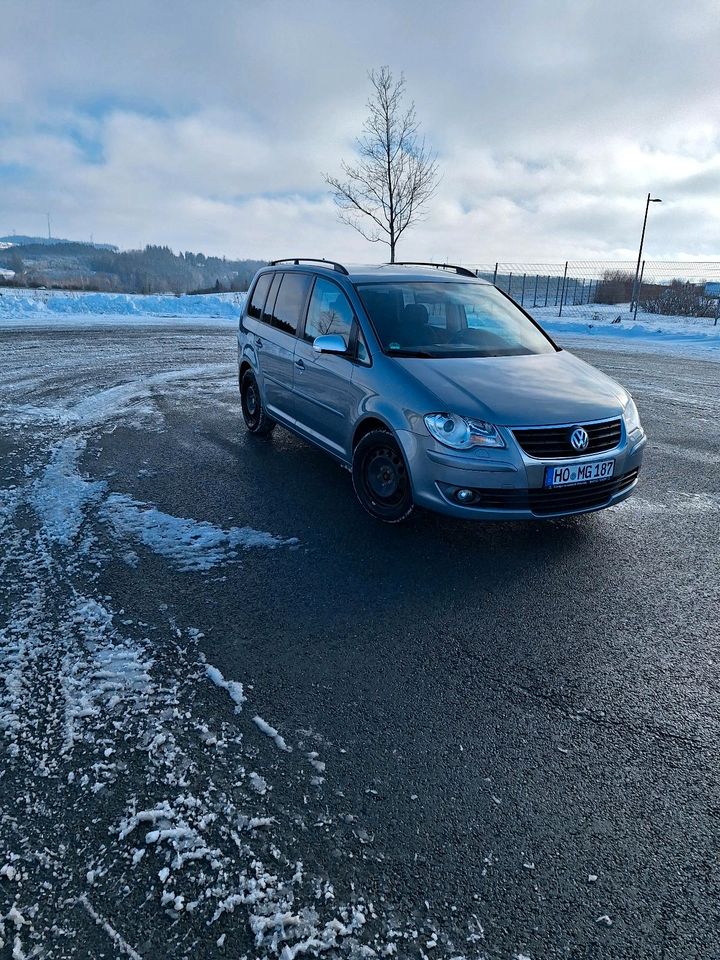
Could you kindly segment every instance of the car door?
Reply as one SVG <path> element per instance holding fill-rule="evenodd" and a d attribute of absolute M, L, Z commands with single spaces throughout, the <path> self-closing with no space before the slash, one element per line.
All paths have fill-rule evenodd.
<path fill-rule="evenodd" d="M 357 348 L 358 327 L 351 304 L 342 289 L 334 282 L 322 277 L 316 277 L 309 302 L 303 333 L 296 341 L 294 387 L 296 425 L 316 441 L 344 459 L 349 459 L 353 424 L 363 391 L 353 381 L 353 374 L 358 357 L 367 358 L 367 350 L 363 343 L 359 355 Z M 318 353 L 313 349 L 313 341 L 319 336 L 332 333 L 342 335 L 351 351 L 346 355 Z"/>
<path fill-rule="evenodd" d="M 296 333 L 303 314 L 311 281 L 311 275 L 299 272 L 287 272 L 279 275 L 279 281 L 271 286 L 261 323 L 257 325 L 255 335 L 255 348 L 263 383 L 262 387 L 265 406 L 271 416 L 293 421 L 295 414 L 293 386 Z"/>

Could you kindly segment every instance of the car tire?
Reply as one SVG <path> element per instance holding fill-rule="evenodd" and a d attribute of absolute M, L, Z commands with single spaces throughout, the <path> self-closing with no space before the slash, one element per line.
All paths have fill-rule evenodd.
<path fill-rule="evenodd" d="M 262 402 L 259 386 L 252 370 L 246 370 L 241 379 L 240 390 L 242 415 L 246 426 L 249 432 L 257 436 L 266 436 L 270 434 L 276 425 L 275 421 L 268 415 Z"/>
<path fill-rule="evenodd" d="M 414 510 L 410 477 L 402 451 L 398 443 L 388 430 L 376 429 L 366 434 L 358 443 L 353 453 L 352 472 L 353 486 L 357 497 L 363 507 L 373 518 L 385 523 L 399 523 L 407 519 Z"/>

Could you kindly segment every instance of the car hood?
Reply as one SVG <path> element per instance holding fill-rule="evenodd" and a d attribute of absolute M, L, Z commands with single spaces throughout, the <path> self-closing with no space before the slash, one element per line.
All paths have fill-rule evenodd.
<path fill-rule="evenodd" d="M 438 401 L 437 412 L 452 412 L 468 417 L 482 418 L 504 426 L 526 426 L 598 420 L 620 415 L 629 396 L 620 385 L 582 360 L 563 350 L 552 354 L 473 358 L 393 358 L 396 362 L 420 384 L 434 394 Z"/>

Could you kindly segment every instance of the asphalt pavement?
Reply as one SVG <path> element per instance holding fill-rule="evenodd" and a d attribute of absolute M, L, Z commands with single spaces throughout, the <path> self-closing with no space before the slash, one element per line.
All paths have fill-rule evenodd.
<path fill-rule="evenodd" d="M 80 476 L 168 515 L 298 539 L 286 548 L 241 550 L 239 559 L 204 571 L 180 571 L 140 542 L 131 561 L 106 533 L 95 531 L 96 545 L 74 552 L 77 577 L 97 546 L 92 588 L 111 604 L 117 621 L 142 624 L 155 647 L 156 670 L 178 671 L 166 629 L 195 632 L 197 655 L 243 686 L 252 706 L 300 755 L 313 742 L 324 765 L 317 783 L 278 767 L 274 745 L 266 766 L 274 787 L 265 812 L 292 826 L 293 847 L 311 874 L 334 886 L 334 896 L 348 903 L 357 892 L 374 905 L 372 949 L 397 942 L 397 956 L 427 956 L 708 960 L 720 956 L 720 757 L 720 364 L 648 354 L 575 348 L 580 355 L 630 388 L 650 439 L 637 494 L 616 508 L 572 519 L 521 523 L 465 523 L 422 512 L 400 528 L 377 525 L 355 503 L 350 476 L 328 457 L 280 428 L 266 441 L 247 435 L 240 416 L 229 329 L 127 330 L 2 334 L 5 415 L 0 441 L 6 488 L 22 483 L 29 464 L 62 435 L 56 410 L 134 380 L 155 377 L 150 393 L 117 416 L 91 421 L 78 457 Z M 142 957 L 220 956 L 226 948 L 202 921 L 160 902 L 150 888 L 124 909 L 127 883 L 106 864 L 106 885 L 94 896 L 84 860 L 64 864 L 68 904 L 87 895 L 122 942 L 104 935 L 101 923 L 77 924 L 73 940 L 48 946 L 48 923 L 37 924 L 37 941 L 52 956 L 121 956 L 124 942 Z M 0 793 L 17 838 L 29 813 L 17 797 L 31 790 L 32 770 L 19 775 L 6 755 Z M 275 956 L 282 950 L 238 933 L 236 956 Z M 206 719 L 227 708 L 211 683 L 192 708 Z M 31 861 L 25 894 L 42 890 L 39 861 Z M 105 842 L 110 814 L 98 819 L 96 849 Z M 181 360 L 186 370 L 181 386 L 166 386 Z M 306 804 L 320 829 L 298 826 Z M 237 906 L 230 932 L 241 929 L 244 906 Z M 28 538 L 38 522 L 24 518 Z"/>

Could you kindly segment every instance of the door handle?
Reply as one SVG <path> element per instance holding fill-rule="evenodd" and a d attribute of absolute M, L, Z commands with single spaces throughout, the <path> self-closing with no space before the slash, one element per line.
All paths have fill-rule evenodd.
<path fill-rule="evenodd" d="M 258 337 L 255 341 L 255 345 L 258 350 L 262 349 L 263 345 L 263 344 L 262 340 Z"/>
<path fill-rule="evenodd" d="M 298 359 L 296 362 L 296 366 L 300 371 L 304 371 L 305 369 L 305 365 L 302 359 Z"/>

